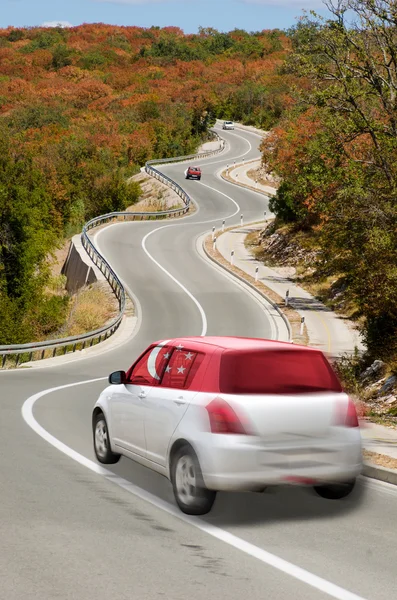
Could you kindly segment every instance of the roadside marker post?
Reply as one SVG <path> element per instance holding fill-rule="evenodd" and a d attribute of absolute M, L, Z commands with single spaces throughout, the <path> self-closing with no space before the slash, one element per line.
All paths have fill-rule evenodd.
<path fill-rule="evenodd" d="M 305 317 L 301 317 L 300 334 L 302 337 L 304 329 Z"/>
<path fill-rule="evenodd" d="M 214 236 L 213 243 L 213 248 L 215 251 L 216 247 L 216 242 L 217 238 L 215 237 Z"/>
<path fill-rule="evenodd" d="M 235 250 L 231 251 L 231 264 L 233 267 L 234 263 L 234 251 Z"/>
<path fill-rule="evenodd" d="M 214 240 L 215 236 L 215 226 L 213 226 L 212 231 L 212 240 Z"/>
<path fill-rule="evenodd" d="M 255 282 L 259 281 L 258 280 L 258 277 L 259 267 L 257 266 L 255 270 Z"/>
<path fill-rule="evenodd" d="M 289 304 L 289 290 L 287 290 L 285 296 L 285 303 L 287 307 Z"/>
<path fill-rule="evenodd" d="M 223 220 L 222 225 L 222 232 L 224 232 L 225 228 L 225 220 Z"/>
<path fill-rule="evenodd" d="M 240 221 L 240 225 L 243 226 L 243 221 L 244 223 L 243 218 L 243 214 L 241 214 Z"/>

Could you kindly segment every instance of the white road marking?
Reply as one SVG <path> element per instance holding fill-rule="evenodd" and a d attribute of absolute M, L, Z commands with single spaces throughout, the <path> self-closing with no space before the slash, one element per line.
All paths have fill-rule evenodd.
<path fill-rule="evenodd" d="M 208 326 L 207 319 L 204 309 L 194 295 L 178 280 L 155 259 L 149 252 L 146 247 L 146 242 L 149 237 L 155 233 L 170 226 L 164 226 L 151 231 L 145 235 L 141 243 L 142 248 L 151 261 L 159 268 L 186 293 L 193 302 L 197 307 L 200 313 L 202 321 L 202 325 L 201 336 L 205 336 L 207 331 Z"/>
<path fill-rule="evenodd" d="M 252 149 L 252 144 L 247 139 L 240 135 L 234 133 L 233 136 L 243 140 L 247 143 L 249 147 L 247 151 L 235 157 L 231 157 L 228 161 L 233 161 L 237 159 L 241 158 L 247 155 Z M 171 166 L 172 167 L 180 164 L 182 165 L 187 163 L 191 163 L 193 159 L 188 159 L 183 161 L 173 163 L 157 164 L 159 165 L 153 164 L 154 168 L 158 168 L 157 170 Z M 205 162 L 205 165 L 212 165 L 222 163 L 228 164 L 227 159 L 223 158 L 222 160 L 213 161 L 209 162 Z M 209 159 L 204 158 L 196 159 L 196 163 L 198 164 Z M 261 155 L 256 158 L 260 160 Z M 257 133 L 252 135 L 258 135 Z"/>
<path fill-rule="evenodd" d="M 182 521 L 252 557 L 338 600 L 363 600 L 365 599 L 275 555 L 236 536 L 222 529 L 207 523 L 199 517 L 192 517 L 180 512 L 177 508 L 125 479 L 116 475 L 107 469 L 77 452 L 56 438 L 41 426 L 36 420 L 33 414 L 33 407 L 39 399 L 53 392 L 104 380 L 108 378 L 98 378 L 60 386 L 48 389 L 35 394 L 27 399 L 22 406 L 22 415 L 27 425 L 46 441 L 57 449 L 83 466 L 117 485 L 121 488 Z"/>
<path fill-rule="evenodd" d="M 198 308 L 202 321 L 202 327 L 201 336 L 205 336 L 207 331 L 208 324 L 206 315 L 203 308 L 195 296 L 178 280 L 153 257 L 147 249 L 146 242 L 149 237 L 157 232 L 170 227 L 176 227 L 183 224 L 181 223 L 174 223 L 172 224 L 167 224 L 152 230 L 145 235 L 141 243 L 142 249 L 152 262 L 159 268 L 185 292 Z M 234 199 L 214 188 L 200 182 L 204 186 L 224 196 L 234 204 L 236 208 L 235 212 L 223 218 L 226 220 L 232 218 L 238 214 L 240 210 L 240 207 Z M 97 238 L 109 227 L 124 225 L 128 223 L 114 223 L 97 232 L 94 237 L 94 244 L 97 245 Z M 212 223 L 218 219 L 212 219 L 198 222 L 194 222 L 194 225 L 200 225 Z"/>
<path fill-rule="evenodd" d="M 203 246 L 203 242 L 207 234 L 199 234 L 196 239 L 196 250 L 199 256 L 205 263 L 224 277 L 230 282 L 242 289 L 254 300 L 267 315 L 271 330 L 271 339 L 280 339 L 280 331 L 276 320 L 276 316 L 281 319 L 283 325 L 285 325 L 281 318 L 272 306 L 261 296 L 246 284 L 226 270 L 210 259 L 208 257 L 204 251 Z M 266 337 L 263 332 L 262 337 Z M 272 311 L 276 313 L 274 315 Z"/>

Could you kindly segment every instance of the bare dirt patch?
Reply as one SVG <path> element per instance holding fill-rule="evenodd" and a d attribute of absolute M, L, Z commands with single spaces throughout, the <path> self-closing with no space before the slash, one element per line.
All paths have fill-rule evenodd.
<path fill-rule="evenodd" d="M 130 179 L 140 184 L 142 191 L 141 199 L 135 204 L 127 208 L 126 211 L 131 212 L 156 212 L 179 208 L 183 208 L 184 204 L 182 200 L 174 190 L 153 177 L 151 177 L 146 173 L 139 173 Z"/>
<path fill-rule="evenodd" d="M 363 450 L 363 456 L 367 463 L 371 463 L 388 469 L 397 469 L 397 459 L 384 455 L 379 454 L 368 450 Z"/>
<path fill-rule="evenodd" d="M 278 187 L 278 183 L 273 176 L 265 172 L 262 166 L 257 168 L 254 168 L 247 171 L 246 175 L 255 182 L 258 181 L 262 185 L 268 186 L 274 188 L 276 191 Z"/>

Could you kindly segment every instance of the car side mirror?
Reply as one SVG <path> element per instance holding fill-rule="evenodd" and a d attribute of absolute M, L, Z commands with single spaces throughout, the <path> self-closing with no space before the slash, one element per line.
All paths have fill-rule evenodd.
<path fill-rule="evenodd" d="M 116 385 L 125 384 L 127 380 L 126 373 L 123 371 L 116 371 L 109 375 L 109 383 L 112 384 Z"/>

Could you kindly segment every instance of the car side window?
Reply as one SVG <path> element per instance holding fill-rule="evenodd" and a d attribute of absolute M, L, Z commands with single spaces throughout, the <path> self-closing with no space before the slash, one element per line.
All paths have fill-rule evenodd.
<path fill-rule="evenodd" d="M 204 355 L 200 353 L 183 348 L 181 349 L 176 348 L 173 352 L 168 364 L 167 363 L 161 383 L 161 387 L 172 388 L 177 388 L 181 389 L 188 388 L 195 374 L 196 374 Z"/>
<path fill-rule="evenodd" d="M 149 386 L 159 385 L 161 379 L 171 355 L 172 349 L 167 346 L 154 346 L 145 353 L 134 367 L 130 374 L 128 383 L 139 385 L 151 385 Z"/>

